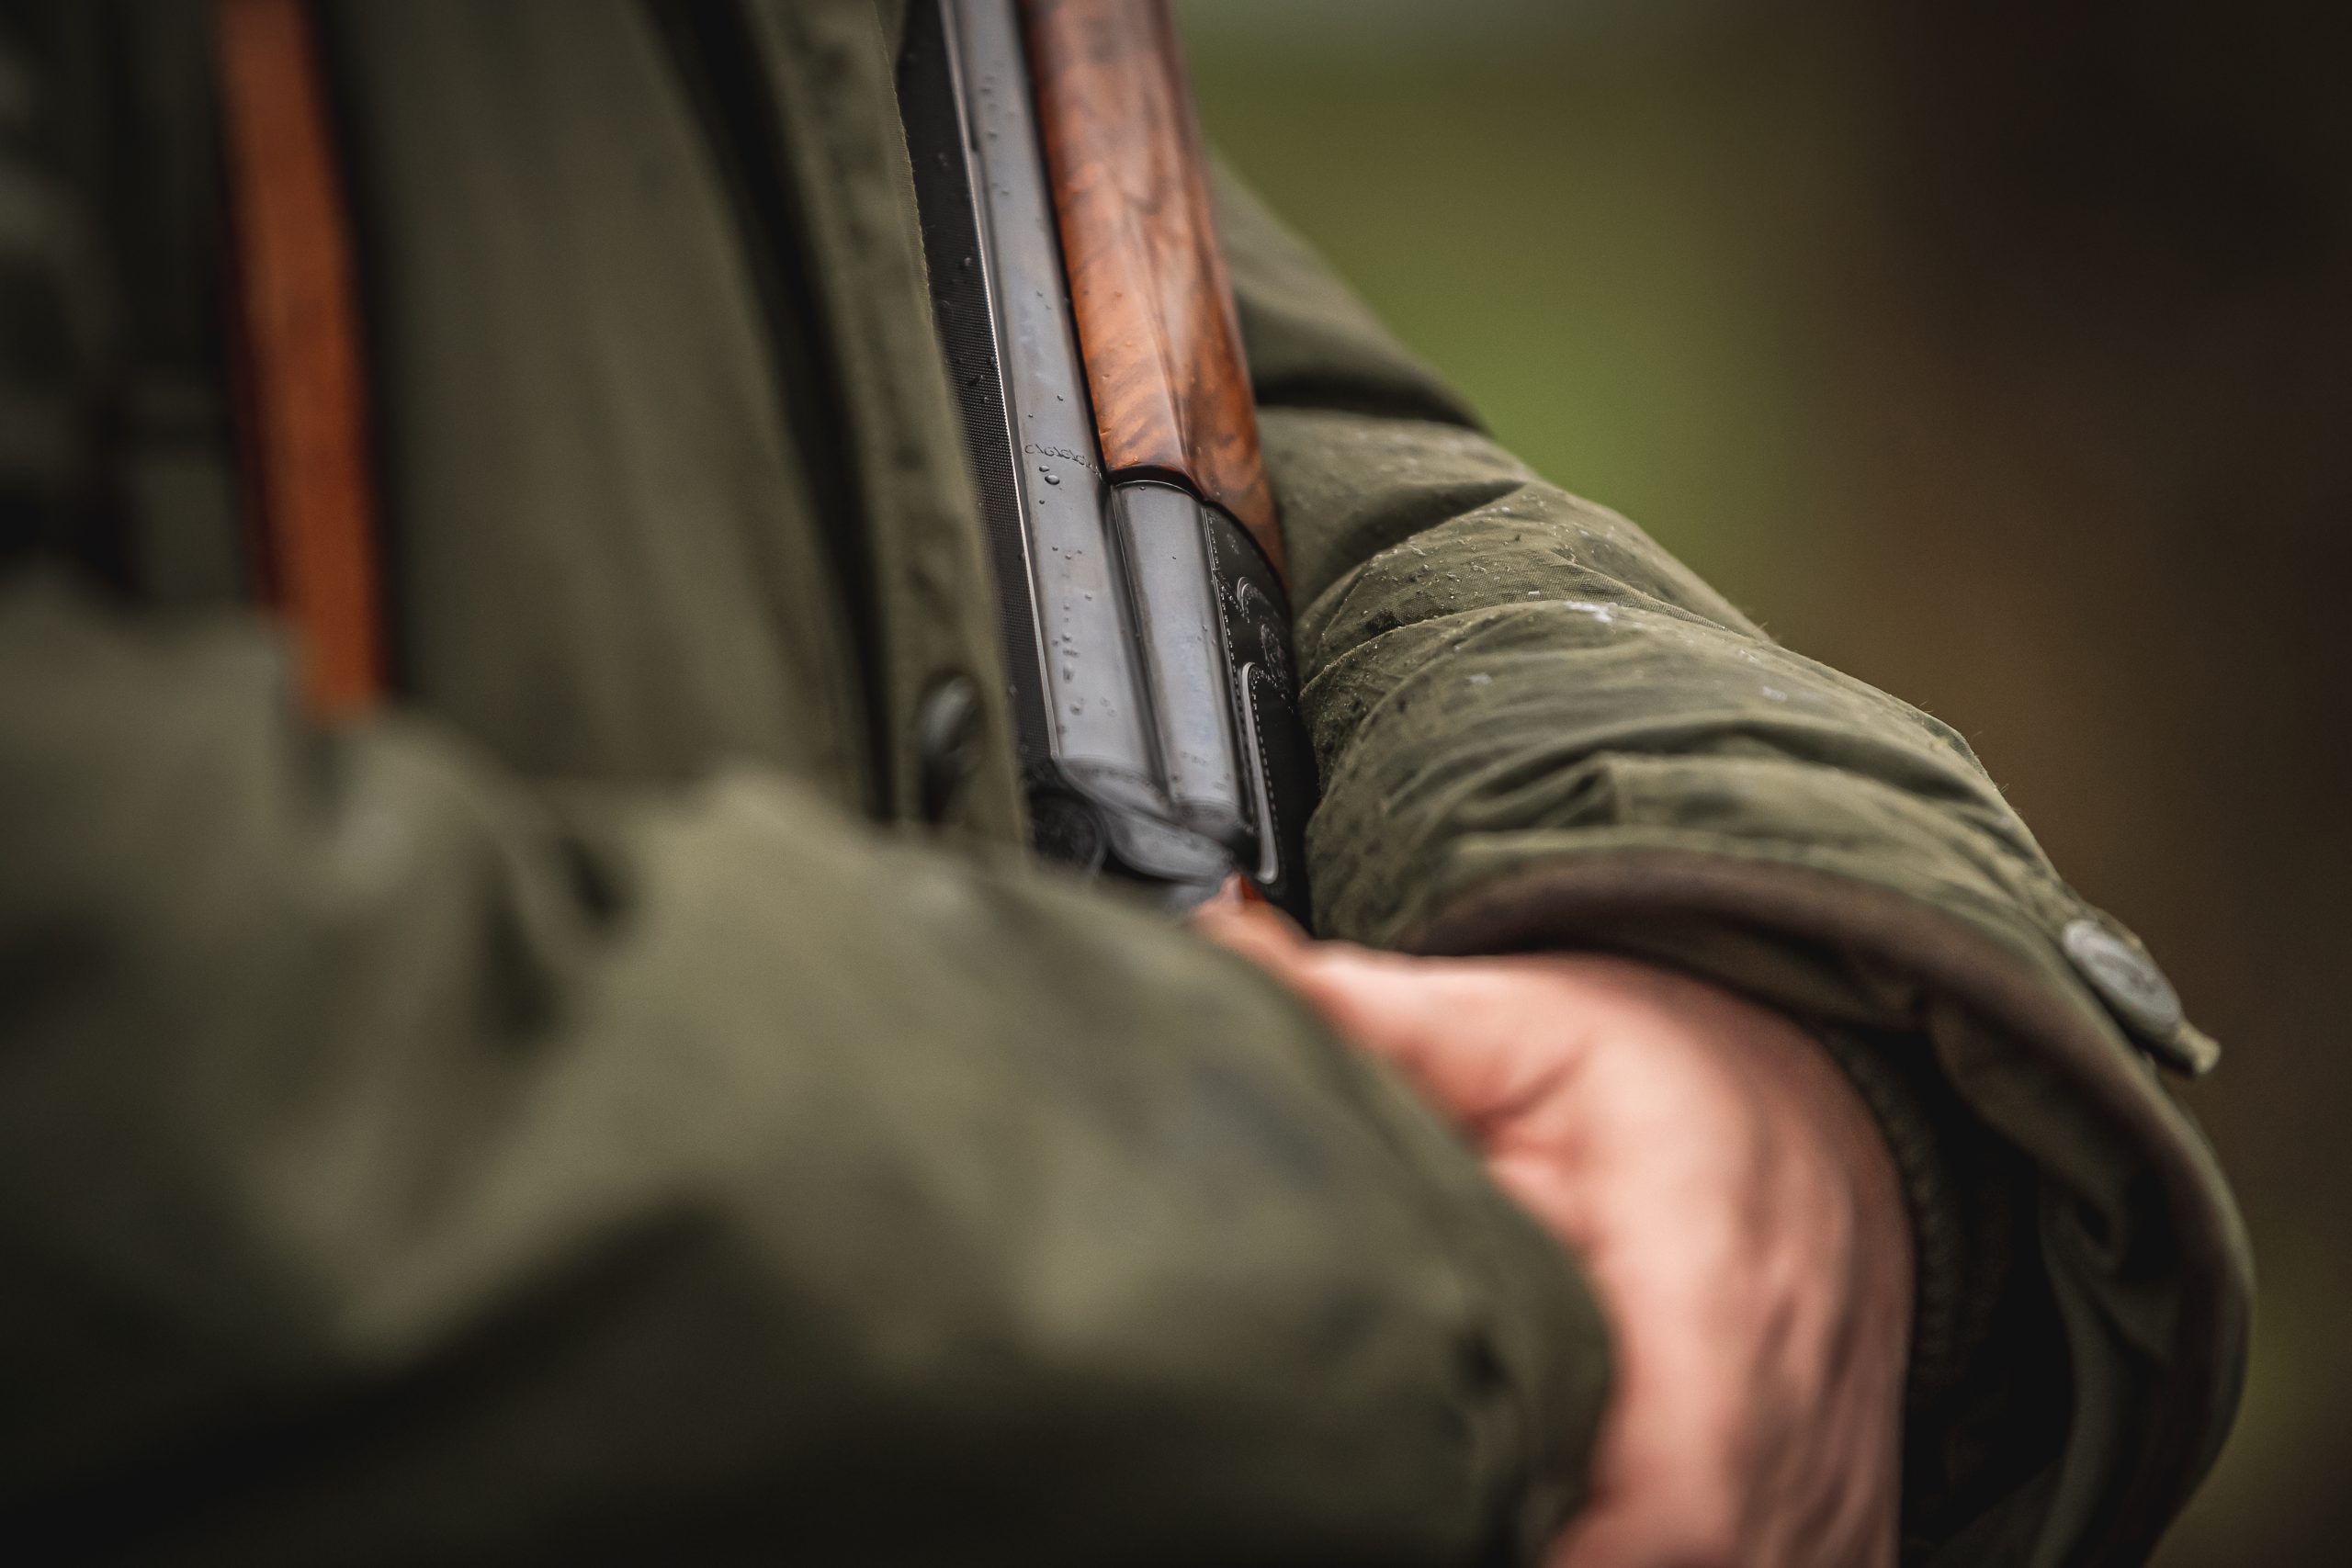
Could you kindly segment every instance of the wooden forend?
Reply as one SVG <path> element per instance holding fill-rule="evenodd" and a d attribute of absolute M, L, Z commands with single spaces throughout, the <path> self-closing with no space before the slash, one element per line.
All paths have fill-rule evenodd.
<path fill-rule="evenodd" d="M 1214 223 L 1201 141 L 1167 0 L 1022 0 L 1040 127 L 1057 207 L 1074 313 L 1108 473 L 1158 473 L 1180 478 L 1241 523 L 1280 574 L 1285 565 L 1273 500 L 1262 464 L 1255 412 L 1233 300 Z"/>

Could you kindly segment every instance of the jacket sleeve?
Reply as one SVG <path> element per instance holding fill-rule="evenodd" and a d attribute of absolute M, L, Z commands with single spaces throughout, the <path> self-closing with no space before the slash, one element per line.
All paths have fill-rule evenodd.
<path fill-rule="evenodd" d="M 1606 1380 L 1603 1334 L 1572 1265 L 1432 1120 L 1251 968 L 1094 893 L 856 826 L 773 775 L 744 773 L 691 790 L 590 796 L 528 787 L 417 720 L 320 734 L 293 719 L 278 640 L 241 617 L 102 604 L 55 569 L 122 469 L 98 443 L 119 388 L 125 311 L 90 191 L 104 163 L 62 152 L 90 82 L 35 49 L 99 7 L 0 5 L 0 1536 L 12 1561 L 225 1562 L 851 1562 L 872 1564 L 1511 1561 L 1572 1506 Z"/>
<path fill-rule="evenodd" d="M 568 800 L 522 789 L 426 728 L 397 720 L 332 737 L 295 726 L 275 641 L 253 627 L 128 624 L 36 575 L 0 592 L 0 1532 L 116 1561 L 714 1561 L 781 1549 L 804 1561 L 1034 1562 L 1501 1561 L 1539 1541 L 1573 1502 L 1605 1381 L 1602 1330 L 1566 1258 L 1390 1080 L 1357 1062 L 1268 980 L 1151 917 L 1035 874 L 874 836 L 772 776 L 745 773 L 673 795 Z"/>
<path fill-rule="evenodd" d="M 1626 520 L 1543 481 L 1487 439 L 1457 399 L 1392 343 L 1359 303 L 1229 175 L 1220 175 L 1220 213 L 1294 571 L 1305 704 L 1326 792 L 1309 837 L 1318 921 L 1329 934 L 1437 953 L 1581 944 L 1675 964 L 1776 1003 L 1811 1024 L 1879 1112 L 1909 1186 L 1922 1265 L 1907 1438 L 1906 1560 L 1943 1563 L 2139 1562 L 2209 1464 L 2235 1407 L 2250 1289 L 2244 1234 L 2204 1142 L 2157 1081 L 2153 1063 L 2201 1071 L 2212 1054 L 2137 942 L 2064 886 L 1956 732 L 1898 701 L 1779 646 Z"/>

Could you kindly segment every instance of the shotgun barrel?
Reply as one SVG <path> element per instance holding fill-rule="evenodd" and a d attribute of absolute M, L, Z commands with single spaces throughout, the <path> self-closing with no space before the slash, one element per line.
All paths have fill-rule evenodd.
<path fill-rule="evenodd" d="M 1304 915 L 1303 835 L 1316 784 L 1296 704 L 1282 547 L 1192 110 L 1167 9 L 1159 0 L 915 0 L 899 75 L 937 322 L 961 411 L 998 591 L 1010 689 L 1035 844 L 1048 857 L 1155 887 L 1181 908 L 1238 874 L 1278 904 Z"/>

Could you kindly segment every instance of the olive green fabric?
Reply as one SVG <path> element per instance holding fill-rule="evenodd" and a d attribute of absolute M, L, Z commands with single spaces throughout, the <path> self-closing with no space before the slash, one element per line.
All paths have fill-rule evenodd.
<path fill-rule="evenodd" d="M 2192 1060 L 2211 1047 L 2186 1021 L 2110 1008 L 2064 956 L 2068 932 L 2087 923 L 2138 963 L 2137 943 L 2067 889 L 1956 732 L 1906 705 L 1780 647 L 1623 518 L 1546 484 L 1481 435 L 1455 401 L 1333 288 L 1319 264 L 1228 179 L 1223 213 L 1301 607 L 1296 637 L 1325 795 L 1309 832 L 1318 922 L 1330 935 L 1439 953 L 1584 945 L 1684 966 L 1783 1007 L 1815 1028 L 1877 1109 L 1904 1168 L 1921 1245 L 1920 1336 L 1906 1437 L 1905 1558 L 1932 1563 L 2139 1562 L 2211 1460 L 2233 1414 L 2243 1373 L 2250 1269 L 2243 1230 L 2201 1135 L 2155 1080 L 2149 1054 Z"/>
<path fill-rule="evenodd" d="M 870 837 L 774 773 L 730 770 L 679 792 L 561 807 L 428 727 L 392 722 L 322 748 L 288 726 L 281 661 L 242 629 L 134 632 L 36 582 L 10 592 L 5 616 L 10 1052 L 0 1105 L 8 1385 L 0 1456 L 9 1539 L 72 1538 L 100 1558 L 232 1562 L 807 1560 L 876 1562 L 1464 1562 L 1518 1517 L 1532 1467 L 1571 1483 L 1600 1374 L 1591 1308 L 1537 1234 L 1416 1109 L 1248 971 L 1142 915 L 1045 880 Z"/>
<path fill-rule="evenodd" d="M 288 649 L 242 609 L 218 305 L 219 197 L 200 4 L 15 0 L 0 19 L 0 1532 L 94 1560 L 1470 1563 L 1528 1559 L 1578 1496 L 1608 1376 L 1607 1337 L 1577 1273 L 1425 1111 L 1256 976 L 1150 918 L 1027 866 L 977 525 L 928 310 L 890 75 L 901 6 L 854 0 L 642 6 L 621 0 L 345 0 L 322 6 L 368 310 L 401 711 L 353 732 L 313 734 L 290 711 Z M 1309 712 L 1328 783 L 1311 848 L 1321 923 L 1333 933 L 1436 950 L 1608 944 L 1717 976 L 1810 1020 L 1881 1112 L 1912 1189 L 1935 1373 L 1915 1379 L 1911 1554 L 1948 1562 L 2130 1560 L 2177 1506 L 2226 1424 L 2243 1339 L 2243 1244 L 2200 1143 L 2061 949 L 2079 908 L 1953 736 L 1898 704 L 1780 649 L 1629 525 L 1526 475 L 1244 194 L 1227 188 L 1221 209 L 1295 571 Z M 958 676 L 985 693 L 979 768 L 944 826 L 916 827 L 923 697 Z"/>
<path fill-rule="evenodd" d="M 0 1009 L 1 1537 L 95 1560 L 227 1562 L 1458 1562 L 1523 1556 L 1576 1501 L 1608 1371 L 1603 1331 L 1572 1266 L 1424 1111 L 1261 976 L 1154 919 L 1024 866 L 1001 716 L 950 841 L 857 818 L 907 815 L 921 694 L 953 671 L 1001 687 L 962 457 L 931 332 L 884 31 L 865 4 L 669 15 L 611 0 L 337 6 L 324 11 L 367 284 L 403 713 L 348 734 L 305 733 L 277 639 L 234 606 L 164 609 L 140 551 L 103 552 L 108 402 L 152 359 L 211 377 L 214 478 L 227 472 L 216 349 L 130 321 L 104 238 L 145 143 L 208 133 L 167 107 L 199 88 L 120 72 L 121 51 L 201 10 L 133 11 L 73 2 L 9 16 L 6 310 L 89 335 L 8 338 L 16 565 L 0 604 Z M 762 168 L 787 185 L 810 306 L 796 315 L 748 237 Z M 822 359 L 852 447 L 811 454 L 781 369 Z M 219 526 L 228 512 L 127 497 L 140 537 Z M 775 113 L 730 120 L 727 60 L 751 64 Z M 130 603 L 106 606 L 43 563 L 95 559 Z M 191 238 L 176 288 L 206 299 L 213 252 Z M 873 602 L 856 604 L 836 547 L 852 525 Z"/>

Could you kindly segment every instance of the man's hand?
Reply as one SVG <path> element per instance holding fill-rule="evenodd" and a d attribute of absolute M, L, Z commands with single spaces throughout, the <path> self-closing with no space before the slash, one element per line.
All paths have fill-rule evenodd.
<path fill-rule="evenodd" d="M 1718 988 L 1655 966 L 1594 955 L 1420 960 L 1307 940 L 1265 908 L 1225 901 L 1197 918 L 1204 933 L 1259 963 L 1317 1006 L 1344 1035 L 1394 1065 L 1476 1142 L 1496 1179 L 1580 1258 L 1613 1330 L 1618 1378 L 1604 1423 L 1589 1502 L 1555 1545 L 1546 1568 L 1880 1568 L 1895 1561 L 1902 1394 L 1911 1314 L 1912 1247 L 1893 1160 L 1869 1111 L 1823 1050 L 1785 1018 Z"/>

